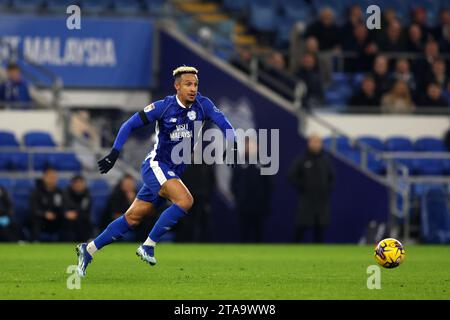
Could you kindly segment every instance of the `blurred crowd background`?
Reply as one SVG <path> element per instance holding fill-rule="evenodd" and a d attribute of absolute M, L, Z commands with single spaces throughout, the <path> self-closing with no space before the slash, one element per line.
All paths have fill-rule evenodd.
<path fill-rule="evenodd" d="M 281 130 L 280 153 L 281 161 L 280 172 L 274 176 L 260 176 L 259 164 L 238 167 L 234 172 L 220 166 L 190 166 L 183 179 L 196 199 L 192 212 L 165 240 L 169 241 L 284 242 L 295 241 L 368 242 L 387 234 L 414 241 L 450 243 L 450 77 L 450 0 L 275 0 L 271 1 L 253 0 L 98 0 L 0 0 L 0 241 L 83 241 L 91 238 L 113 219 L 125 212 L 142 184 L 139 173 L 141 162 L 156 140 L 154 126 L 138 130 L 127 143 L 116 169 L 108 177 L 98 175 L 95 161 L 109 149 L 122 122 L 151 102 L 173 93 L 170 71 L 182 63 L 200 68 L 200 91 L 213 99 L 237 128 L 277 128 Z M 154 212 L 143 225 L 125 238 L 130 241 L 145 239 L 159 212 Z M 81 7 L 81 30 L 67 30 L 66 20 L 74 11 L 66 11 L 71 4 Z M 368 29 L 367 20 L 373 13 L 365 12 L 370 5 L 379 5 L 381 29 Z M 257 142 L 248 140 L 243 152 L 255 152 Z"/>

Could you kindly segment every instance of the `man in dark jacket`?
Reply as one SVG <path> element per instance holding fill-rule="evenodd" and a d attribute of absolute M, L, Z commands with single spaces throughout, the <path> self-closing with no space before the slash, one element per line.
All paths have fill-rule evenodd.
<path fill-rule="evenodd" d="M 57 173 L 53 168 L 48 168 L 44 171 L 42 179 L 37 181 L 36 189 L 31 193 L 30 202 L 32 231 L 32 237 L 34 241 L 47 240 L 57 240 L 61 229 L 61 224 L 64 213 L 64 207 L 63 194 L 62 190 L 57 187 L 57 182 L 58 178 Z"/>
<path fill-rule="evenodd" d="M 262 241 L 263 228 L 265 219 L 270 211 L 271 185 L 270 176 L 265 175 L 261 175 L 261 168 L 259 164 L 249 164 L 250 154 L 257 155 L 257 144 L 250 141 L 250 139 L 246 139 L 245 148 L 246 164 L 239 165 L 234 168 L 231 185 L 232 191 L 235 198 L 236 209 L 240 222 L 241 238 L 241 242 L 251 242 L 256 243 Z"/>
<path fill-rule="evenodd" d="M 69 186 L 65 192 L 65 209 L 63 221 L 63 225 L 62 240 L 70 242 L 76 241 L 78 242 L 83 241 L 87 241 L 91 235 L 92 230 L 90 213 L 91 207 L 91 197 L 84 178 L 79 175 L 77 175 L 72 178 Z"/>
<path fill-rule="evenodd" d="M 7 189 L 1 186 L 0 187 L 0 241 L 15 241 L 19 240 L 19 231 L 16 225 L 13 220 L 13 205 L 9 195 Z"/>
<path fill-rule="evenodd" d="M 312 134 L 308 140 L 308 149 L 306 153 L 295 160 L 291 167 L 289 178 L 298 191 L 300 196 L 299 203 L 299 208 L 297 217 L 295 242 L 303 241 L 304 235 L 307 230 L 313 228 L 314 232 L 314 242 L 324 242 L 324 231 L 329 223 L 329 199 L 331 190 L 332 190 L 335 178 L 334 170 L 330 161 L 325 155 L 322 150 L 322 143 L 321 139 L 318 135 Z"/>

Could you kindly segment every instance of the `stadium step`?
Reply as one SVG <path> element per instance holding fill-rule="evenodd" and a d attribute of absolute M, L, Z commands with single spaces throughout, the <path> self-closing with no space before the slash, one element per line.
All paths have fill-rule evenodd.
<path fill-rule="evenodd" d="M 191 2 L 182 1 L 176 1 L 175 3 L 179 9 L 187 13 L 194 14 L 202 14 L 213 13 L 217 13 L 219 9 L 219 5 L 214 3 Z"/>

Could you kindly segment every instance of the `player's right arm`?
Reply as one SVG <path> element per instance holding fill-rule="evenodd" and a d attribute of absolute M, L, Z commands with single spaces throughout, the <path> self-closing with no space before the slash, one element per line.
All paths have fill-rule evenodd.
<path fill-rule="evenodd" d="M 111 150 L 109 154 L 100 160 L 98 162 L 98 166 L 101 173 L 104 174 L 106 173 L 113 167 L 119 156 L 122 148 L 132 131 L 139 128 L 144 126 L 160 118 L 164 108 L 164 100 L 159 100 L 145 107 L 144 110 L 137 112 L 125 122 L 122 125 L 116 137 L 115 141 Z"/>

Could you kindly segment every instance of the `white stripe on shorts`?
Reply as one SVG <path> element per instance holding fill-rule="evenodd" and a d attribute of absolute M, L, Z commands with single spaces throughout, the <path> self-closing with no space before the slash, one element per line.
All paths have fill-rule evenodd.
<path fill-rule="evenodd" d="M 167 179 L 164 174 L 162 170 L 158 165 L 158 162 L 156 161 L 152 161 L 151 159 L 150 164 L 150 166 L 158 181 L 161 186 L 167 181 Z"/>

